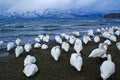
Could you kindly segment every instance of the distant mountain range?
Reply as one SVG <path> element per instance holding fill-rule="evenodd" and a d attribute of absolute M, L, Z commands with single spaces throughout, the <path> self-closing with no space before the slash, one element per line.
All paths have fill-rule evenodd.
<path fill-rule="evenodd" d="M 0 19 L 9 18 L 103 18 L 105 14 L 110 13 L 108 12 L 102 12 L 88 11 L 82 11 L 78 9 L 69 9 L 65 10 L 53 9 L 39 9 L 41 10 L 29 11 L 24 11 L 10 12 L 10 11 L 2 13 L 1 15 L 0 13 Z"/>

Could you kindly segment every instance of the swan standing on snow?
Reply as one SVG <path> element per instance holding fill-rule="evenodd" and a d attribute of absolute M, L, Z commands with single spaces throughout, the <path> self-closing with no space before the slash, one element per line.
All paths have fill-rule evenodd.
<path fill-rule="evenodd" d="M 22 40 L 17 38 L 16 40 L 16 44 L 19 46 L 21 42 L 21 41 Z"/>
<path fill-rule="evenodd" d="M 90 36 L 94 36 L 93 30 L 88 30 L 87 35 Z"/>
<path fill-rule="evenodd" d="M 7 51 L 12 50 L 10 49 L 14 48 L 14 43 L 12 42 L 8 42 L 7 47 Z"/>
<path fill-rule="evenodd" d="M 80 71 L 83 64 L 83 60 L 81 56 L 81 54 L 73 53 L 72 52 L 70 59 L 70 64 L 78 70 L 76 71 Z"/>
<path fill-rule="evenodd" d="M 90 41 L 91 41 L 90 37 L 86 35 L 85 36 L 84 34 L 83 39 L 84 44 L 86 44 Z"/>
<path fill-rule="evenodd" d="M 37 42 L 37 43 L 34 44 L 34 48 L 40 48 L 41 46 L 41 44 Z"/>
<path fill-rule="evenodd" d="M 62 42 L 62 46 L 61 44 L 62 49 L 66 51 L 67 53 L 69 51 L 70 47 L 69 43 L 65 42 Z"/>
<path fill-rule="evenodd" d="M 1 49 L 4 44 L 4 41 L 0 41 L 0 47 Z"/>
<path fill-rule="evenodd" d="M 105 56 L 106 58 L 106 49 L 104 49 L 104 45 L 106 44 L 103 45 L 99 48 L 94 49 L 90 54 L 89 57 L 94 57 L 92 58 L 101 57 Z"/>
<path fill-rule="evenodd" d="M 36 63 L 36 58 L 34 56 L 28 55 L 27 55 L 24 61 L 24 66 Z"/>
<path fill-rule="evenodd" d="M 98 43 L 100 41 L 100 37 L 99 36 L 95 36 L 93 40 L 94 40 L 95 43 Z"/>
<path fill-rule="evenodd" d="M 61 44 L 62 42 L 62 38 L 58 35 L 56 35 L 55 38 L 56 42 Z"/>
<path fill-rule="evenodd" d="M 28 77 L 35 75 L 35 74 L 38 70 L 38 68 L 36 64 L 29 64 L 31 65 L 26 65 L 23 71 L 24 74 Z"/>
<path fill-rule="evenodd" d="M 55 59 L 53 60 L 58 61 L 59 58 L 61 53 L 60 48 L 60 46 L 56 46 L 52 48 L 51 51 L 51 56 Z"/>
<path fill-rule="evenodd" d="M 113 61 L 112 63 L 112 59 L 110 54 L 108 54 L 108 60 L 103 62 L 101 66 L 100 65 L 101 77 L 104 79 L 102 80 L 107 80 L 107 78 L 109 78 L 115 71 L 115 65 Z"/>
<path fill-rule="evenodd" d="M 118 49 L 119 51 L 120 49 L 120 42 L 117 42 L 116 45 Z"/>
<path fill-rule="evenodd" d="M 24 50 L 22 46 L 17 46 L 15 50 L 16 57 L 17 57 L 21 56 L 19 55 L 22 54 Z"/>
<path fill-rule="evenodd" d="M 44 44 L 42 44 L 41 49 L 48 49 L 48 45 Z"/>
<path fill-rule="evenodd" d="M 26 52 L 30 52 L 31 48 L 32 50 L 32 45 L 30 43 L 26 43 L 24 47 L 24 48 Z"/>

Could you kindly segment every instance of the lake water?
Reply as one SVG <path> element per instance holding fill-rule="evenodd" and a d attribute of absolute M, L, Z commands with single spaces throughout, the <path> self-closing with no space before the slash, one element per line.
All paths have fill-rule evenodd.
<path fill-rule="evenodd" d="M 59 34 L 63 32 L 70 34 L 72 34 L 73 31 L 79 31 L 81 36 L 86 33 L 87 30 L 91 29 L 96 30 L 98 28 L 104 27 L 119 26 L 120 28 L 120 19 L 90 19 L 92 18 L 88 19 L 87 18 L 83 19 L 17 19 L 11 20 L 13 19 L 7 20 L 0 20 L 0 40 L 3 40 L 7 45 L 7 42 L 11 41 L 15 41 L 17 37 L 18 38 L 22 39 L 23 43 L 29 42 L 33 42 L 35 37 L 40 34 L 48 34 L 52 37 L 49 39 L 53 39 L 53 36 L 57 34 Z M 5 44 L 4 48 L 6 46 Z"/>

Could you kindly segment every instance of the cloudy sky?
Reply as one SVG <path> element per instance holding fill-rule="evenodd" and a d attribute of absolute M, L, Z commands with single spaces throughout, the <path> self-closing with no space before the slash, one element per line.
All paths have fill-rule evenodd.
<path fill-rule="evenodd" d="M 25 10 L 29 11 L 33 11 L 41 9 L 78 9 L 78 8 L 82 10 L 80 11 L 84 10 L 93 11 L 97 11 L 112 10 L 120 10 L 120 0 L 0 0 L 0 11 L 25 11 Z"/>

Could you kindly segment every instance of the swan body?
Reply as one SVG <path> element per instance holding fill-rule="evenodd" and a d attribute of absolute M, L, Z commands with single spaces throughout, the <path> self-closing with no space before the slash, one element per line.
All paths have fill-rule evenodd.
<path fill-rule="evenodd" d="M 80 36 L 80 33 L 78 31 L 74 31 L 73 34 L 73 35 L 78 36 Z"/>
<path fill-rule="evenodd" d="M 103 42 L 106 43 L 109 45 L 111 45 L 112 44 L 110 40 L 108 40 L 108 39 Z"/>
<path fill-rule="evenodd" d="M 112 35 L 110 35 L 109 39 L 112 41 L 116 42 L 117 40 L 116 36 Z"/>
<path fill-rule="evenodd" d="M 61 44 L 62 42 L 62 38 L 58 35 L 56 35 L 55 38 L 56 42 Z"/>
<path fill-rule="evenodd" d="M 36 58 L 34 56 L 28 55 L 27 55 L 24 61 L 24 66 L 36 63 Z"/>
<path fill-rule="evenodd" d="M 12 42 L 8 42 L 7 47 L 7 51 L 12 50 L 10 49 L 14 48 L 14 43 Z"/>
<path fill-rule="evenodd" d="M 26 43 L 24 47 L 24 48 L 26 52 L 30 52 L 31 48 L 32 50 L 32 45 L 30 43 Z"/>
<path fill-rule="evenodd" d="M 20 45 L 21 41 L 22 40 L 17 38 L 16 40 L 16 44 L 19 45 Z"/>
<path fill-rule="evenodd" d="M 69 42 L 70 44 L 74 44 L 74 43 L 76 39 L 74 36 L 70 36 Z"/>
<path fill-rule="evenodd" d="M 76 50 L 76 53 L 80 53 L 80 52 L 83 48 L 82 44 L 78 43 L 80 44 L 75 44 L 74 47 L 75 52 Z"/>
<path fill-rule="evenodd" d="M 106 31 L 102 33 L 102 35 L 104 38 L 108 38 L 108 40 L 111 34 Z"/>
<path fill-rule="evenodd" d="M 105 54 L 106 54 L 106 50 L 101 48 L 96 48 L 98 49 L 95 49 L 90 53 L 89 57 L 94 57 L 92 58 L 101 57 Z"/>
<path fill-rule="evenodd" d="M 40 34 L 39 33 L 38 38 L 41 40 L 43 40 L 44 35 Z"/>
<path fill-rule="evenodd" d="M 61 44 L 62 49 L 66 51 L 67 53 L 69 51 L 70 47 L 69 43 L 65 42 L 62 42 L 62 46 Z"/>
<path fill-rule="evenodd" d="M 19 57 L 21 53 L 23 53 L 24 50 L 22 46 L 17 46 L 15 50 L 16 57 Z"/>
<path fill-rule="evenodd" d="M 97 47 L 105 49 L 106 51 L 108 48 L 108 44 L 106 43 L 99 43 L 99 46 Z"/>
<path fill-rule="evenodd" d="M 70 58 L 70 62 L 71 66 L 75 67 L 77 70 L 78 71 L 80 71 L 83 64 L 83 60 L 80 54 L 74 53 L 72 53 Z"/>
<path fill-rule="evenodd" d="M 38 68 L 36 64 L 29 64 L 31 65 L 26 65 L 23 71 L 24 74 L 28 77 L 35 75 L 35 74 L 38 70 Z"/>
<path fill-rule="evenodd" d="M 55 59 L 53 60 L 58 61 L 59 58 L 61 53 L 60 48 L 59 46 L 56 46 L 52 48 L 51 51 L 51 56 Z"/>
<path fill-rule="evenodd" d="M 44 44 L 42 44 L 41 49 L 48 49 L 48 45 Z"/>
<path fill-rule="evenodd" d="M 85 35 L 84 34 L 83 39 L 84 44 L 86 44 L 90 41 L 91 41 L 90 37 Z"/>
<path fill-rule="evenodd" d="M 50 38 L 48 34 L 45 34 L 47 35 L 43 37 L 43 41 L 45 42 L 49 42 L 49 38 Z"/>
<path fill-rule="evenodd" d="M 97 43 L 100 41 L 100 37 L 99 36 L 95 36 L 94 38 L 94 42 Z"/>
<path fill-rule="evenodd" d="M 115 65 L 111 60 L 111 56 L 112 55 L 108 54 L 108 60 L 103 62 L 101 66 L 100 65 L 101 77 L 104 79 L 102 80 L 107 80 L 107 78 L 109 78 L 115 71 Z"/>
<path fill-rule="evenodd" d="M 99 29 L 97 29 L 97 32 L 100 33 L 102 31 Z"/>
<path fill-rule="evenodd" d="M 93 30 L 88 30 L 88 31 L 87 35 L 90 36 L 94 36 Z"/>
<path fill-rule="evenodd" d="M 77 38 L 76 39 L 74 44 L 82 44 L 82 43 L 81 39 Z"/>
<path fill-rule="evenodd" d="M 38 37 L 36 37 L 35 40 L 36 42 L 40 42 L 40 38 Z"/>
<path fill-rule="evenodd" d="M 120 42 L 117 42 L 116 45 L 118 49 L 119 51 L 120 49 Z"/>
<path fill-rule="evenodd" d="M 37 42 L 36 44 L 35 42 L 34 48 L 40 48 L 41 46 L 41 44 Z"/>
<path fill-rule="evenodd" d="M 120 35 L 120 31 L 118 29 L 115 33 L 115 35 L 119 36 Z"/>

